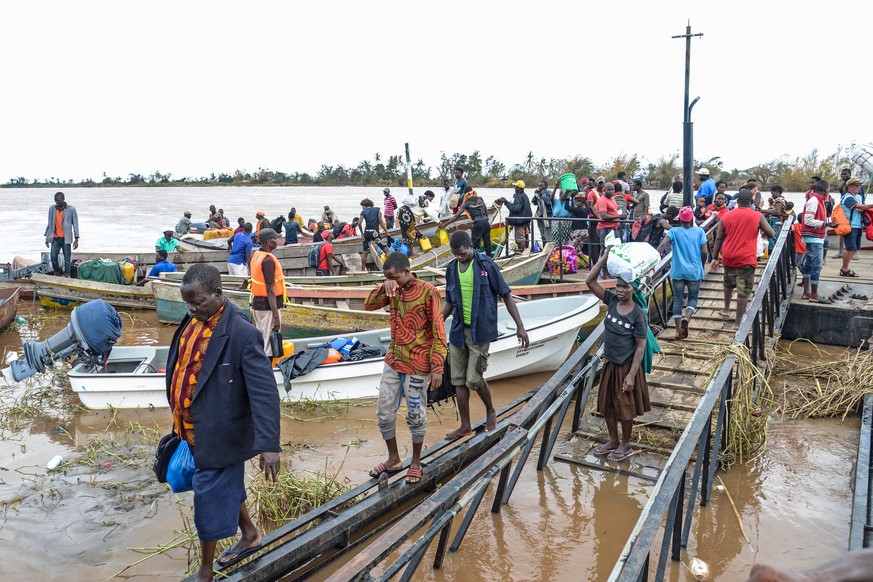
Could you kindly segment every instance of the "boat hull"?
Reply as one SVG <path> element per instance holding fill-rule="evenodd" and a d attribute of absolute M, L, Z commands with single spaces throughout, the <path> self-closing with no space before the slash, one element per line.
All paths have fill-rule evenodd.
<path fill-rule="evenodd" d="M 17 287 L 9 289 L 0 289 L 0 333 L 16 318 L 18 302 L 20 294 L 20 288 Z"/>
<path fill-rule="evenodd" d="M 140 309 L 156 309 L 156 301 L 150 288 L 127 285 L 122 285 L 68 278 L 64 278 L 47 275 L 32 275 L 31 280 L 43 306 L 54 308 L 70 308 L 95 299 L 101 299 L 116 307 Z"/>
<path fill-rule="evenodd" d="M 599 302 L 591 295 L 542 300 L 518 306 L 531 341 L 528 349 L 521 349 L 515 336 L 514 324 L 504 308 L 500 309 L 498 327 L 500 335 L 491 345 L 488 369 L 484 378 L 491 380 L 556 369 L 564 362 L 576 340 L 579 329 L 599 314 Z M 94 409 L 166 407 L 165 374 L 167 347 L 140 346 L 114 348 L 109 359 L 109 374 L 88 372 L 81 364 L 73 368 L 68 375 L 73 389 L 86 407 Z M 286 391 L 281 373 L 274 369 L 277 387 L 281 399 L 286 402 L 369 399 L 377 397 L 385 359 L 377 358 L 356 362 L 343 362 L 320 366 L 308 374 L 292 381 L 290 391 Z M 356 334 L 362 342 L 369 345 L 388 345 L 390 338 L 388 328 Z M 332 340 L 334 335 L 323 335 L 295 342 L 299 351 Z"/>

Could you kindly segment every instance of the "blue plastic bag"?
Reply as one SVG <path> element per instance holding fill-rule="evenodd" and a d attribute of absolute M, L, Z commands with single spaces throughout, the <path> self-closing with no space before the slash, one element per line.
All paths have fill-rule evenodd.
<path fill-rule="evenodd" d="M 172 457 L 169 463 L 166 476 L 167 482 L 175 494 L 192 490 L 192 483 L 195 470 L 194 459 L 188 444 L 187 440 L 182 440 Z"/>

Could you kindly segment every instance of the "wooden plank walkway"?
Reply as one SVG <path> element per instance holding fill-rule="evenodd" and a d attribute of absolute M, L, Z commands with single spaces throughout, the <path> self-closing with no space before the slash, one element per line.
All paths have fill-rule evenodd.
<path fill-rule="evenodd" d="M 609 439 L 604 419 L 595 413 L 598 389 L 596 383 L 592 390 L 578 431 L 560 446 L 555 459 L 602 470 L 632 475 L 647 480 L 656 480 L 662 466 L 671 453 L 696 408 L 714 370 L 721 361 L 717 354 L 732 341 L 735 334 L 733 315 L 730 319 L 721 318 L 717 313 L 723 306 L 723 268 L 716 273 L 709 273 L 707 268 L 707 275 L 701 285 L 697 312 L 691 320 L 688 340 L 675 341 L 675 329 L 672 321 L 657 336 L 662 352 L 655 355 L 652 372 L 647 375 L 652 410 L 635 420 L 632 445 L 637 454 L 622 462 L 612 462 L 603 457 L 594 456 L 592 451 L 595 446 Z M 756 289 L 766 265 L 762 260 L 756 270 Z M 736 307 L 736 294 L 733 295 L 732 308 Z"/>

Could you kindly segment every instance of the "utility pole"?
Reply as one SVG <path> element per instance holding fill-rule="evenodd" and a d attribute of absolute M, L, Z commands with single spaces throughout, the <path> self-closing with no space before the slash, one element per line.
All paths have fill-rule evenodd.
<path fill-rule="evenodd" d="M 691 120 L 691 110 L 701 97 L 697 97 L 689 104 L 691 37 L 703 37 L 702 33 L 691 34 L 690 19 L 687 24 L 685 34 L 672 36 L 672 38 L 685 38 L 686 42 L 685 63 L 685 85 L 683 115 L 683 205 L 694 207 L 693 199 L 693 124 Z"/>

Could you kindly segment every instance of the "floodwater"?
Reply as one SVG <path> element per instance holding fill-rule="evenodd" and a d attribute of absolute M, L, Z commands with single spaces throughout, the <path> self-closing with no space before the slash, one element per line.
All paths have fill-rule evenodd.
<path fill-rule="evenodd" d="M 137 253 L 153 251 L 155 241 L 166 227 L 174 227 L 185 211 L 191 211 L 193 221 L 206 221 L 210 204 L 222 208 L 235 226 L 237 216 L 253 222 L 257 210 L 263 210 L 269 220 L 287 214 L 293 206 L 307 222 L 311 217 L 320 220 L 324 205 L 329 205 L 341 220 L 349 222 L 361 212 L 360 200 L 368 197 L 380 209 L 384 198 L 381 187 L 170 187 L 60 188 L 0 188 L 0 208 L 4 208 L 4 225 L 0 248 L 0 263 L 11 262 L 15 255 L 38 261 L 41 252 L 46 250 L 43 234 L 46 226 L 48 207 L 54 205 L 53 196 L 56 191 L 63 191 L 68 203 L 76 208 L 80 226 L 80 250 L 84 252 L 124 252 Z M 492 189 L 477 190 L 489 203 L 502 196 L 512 197 L 512 189 Z M 392 192 L 398 203 L 408 194 L 407 188 L 393 187 Z M 416 195 L 423 194 L 425 188 L 415 188 Z M 440 187 L 433 189 L 438 195 L 444 191 Z"/>
<path fill-rule="evenodd" d="M 211 203 L 223 209 L 233 224 L 239 216 L 253 222 L 257 210 L 263 210 L 269 219 L 286 214 L 294 206 L 306 221 L 310 218 L 320 219 L 324 205 L 330 205 L 340 220 L 349 221 L 360 213 L 360 200 L 370 198 L 378 207 L 382 207 L 382 187 L 168 187 L 60 188 L 0 188 L 0 208 L 4 208 L 4 227 L 0 239 L 0 263 L 11 262 L 15 255 L 37 261 L 45 248 L 43 235 L 49 206 L 53 205 L 53 194 L 59 190 L 64 192 L 68 203 L 76 208 L 80 225 L 80 250 L 84 252 L 122 252 L 139 253 L 153 250 L 155 241 L 166 227 L 174 227 L 186 210 L 192 211 L 194 221 L 205 221 Z M 508 188 L 485 188 L 477 190 L 488 203 L 502 196 L 511 198 L 512 190 Z M 394 196 L 399 203 L 408 192 L 405 187 L 391 187 Z M 788 193 L 787 197 L 797 204 L 802 203 L 803 193 Z M 660 192 L 651 191 L 653 201 L 659 199 Z M 415 188 L 416 195 L 423 193 L 426 188 Z M 531 197 L 535 184 L 526 189 Z M 440 187 L 432 189 L 439 195 L 442 191 Z"/>
<path fill-rule="evenodd" d="M 38 380 L 59 396 L 44 413 L 27 417 L 19 428 L 3 430 L 0 442 L 0 550 L 6 579 L 106 580 L 127 567 L 123 576 L 138 579 L 179 579 L 189 563 L 186 549 L 178 548 L 136 564 L 159 546 L 171 542 L 190 520 L 191 493 L 176 496 L 155 482 L 146 457 L 128 466 L 123 461 L 141 425 L 163 434 L 170 425 L 168 410 L 101 412 L 72 410 L 75 399 L 65 378 L 46 376 Z M 858 439 L 858 419 L 793 421 L 773 419 L 767 453 L 756 462 L 720 474 L 726 491 L 714 491 L 711 505 L 697 511 L 685 563 L 696 557 L 709 564 L 711 580 L 742 580 L 756 560 L 801 569 L 832 559 L 846 549 L 851 505 L 851 480 Z M 414 579 L 431 581 L 542 580 L 606 580 L 652 488 L 651 482 L 553 461 L 540 474 L 535 471 L 535 450 L 510 501 L 498 516 L 489 512 L 494 487 L 490 489 L 459 551 L 448 555 L 441 570 L 431 570 L 433 547 Z M 384 447 L 375 424 L 373 403 L 313 410 L 283 409 L 282 435 L 284 470 L 334 475 L 351 486 L 366 480 L 366 470 L 384 459 Z M 29 323 L 0 335 L 0 348 L 17 350 L 23 337 L 47 337 L 66 323 L 64 312 L 46 311 L 23 301 L 19 310 Z M 168 343 L 175 327 L 156 323 L 154 314 L 130 311 L 123 314 L 125 329 L 121 344 Z M 548 373 L 493 383 L 496 405 L 505 405 L 546 380 Z M 427 443 L 433 443 L 456 424 L 453 407 L 445 406 L 430 414 Z M 77 464 L 94 438 L 114 440 L 91 464 Z M 682 566 L 671 562 L 669 580 L 694 580 Z M 65 458 L 64 470 L 48 473 L 44 464 L 58 453 Z M 409 441 L 401 417 L 398 432 L 402 454 L 409 455 Z M 24 388 L 0 386 L 0 394 L 7 398 Z M 479 418 L 484 412 L 474 396 L 473 415 Z M 743 540 L 740 522 L 750 540 Z"/>
<path fill-rule="evenodd" d="M 45 375 L 22 386 L 0 386 L 0 504 L 0 552 L 4 580 L 107 580 L 117 573 L 137 579 L 179 579 L 188 568 L 188 552 L 183 546 L 149 558 L 157 547 L 170 543 L 190 521 L 191 493 L 175 496 L 155 482 L 141 437 L 166 433 L 170 424 L 168 410 L 104 412 L 80 411 L 62 375 Z M 832 559 L 846 550 L 851 503 L 851 480 L 858 439 L 858 418 L 845 420 L 772 421 L 768 450 L 758 461 L 721 474 L 725 490 L 714 491 L 711 506 L 697 511 L 684 564 L 696 557 L 709 564 L 711 580 L 742 580 L 756 560 L 801 570 Z M 417 580 L 439 581 L 532 580 L 606 580 L 652 488 L 647 481 L 553 461 L 540 473 L 535 472 L 535 452 L 511 499 L 498 516 L 489 512 L 493 487 L 488 493 L 459 551 L 448 555 L 440 571 L 429 569 L 433 548 L 416 575 Z M 357 214 L 361 197 L 381 201 L 381 188 L 63 188 L 80 215 L 82 251 L 141 252 L 149 250 L 165 225 L 174 225 L 185 209 L 202 219 L 210 203 L 224 208 L 229 217 L 251 217 L 261 208 L 272 218 L 295 205 L 305 218 L 318 215 L 326 202 L 345 220 Z M 366 471 L 385 457 L 372 402 L 363 405 L 309 410 L 283 409 L 282 435 L 284 470 L 328 474 L 352 486 L 367 479 Z M 19 255 L 35 259 L 44 248 L 42 233 L 54 189 L 0 189 L 0 202 L 5 210 L 0 263 Z M 19 311 L 29 322 L 0 335 L 1 349 L 19 352 L 22 339 L 44 339 L 68 323 L 67 312 L 44 310 L 22 301 Z M 169 343 L 175 327 L 157 323 L 155 313 L 123 311 L 124 332 L 120 345 Z M 496 405 L 508 403 L 545 381 L 547 373 L 493 383 Z M 429 416 L 428 444 L 438 441 L 456 422 L 452 407 L 443 406 Z M 27 391 L 35 405 L 10 418 L 10 402 L 19 402 Z M 683 566 L 672 563 L 667 575 L 670 580 L 693 580 Z M 61 471 L 47 473 L 45 463 L 59 453 L 66 459 Z M 409 440 L 401 419 L 398 432 L 402 455 L 409 455 Z M 497 189 L 482 192 L 488 201 L 510 192 Z M 474 396 L 473 415 L 479 418 L 484 412 Z M 393 190 L 399 200 L 405 189 Z"/>

